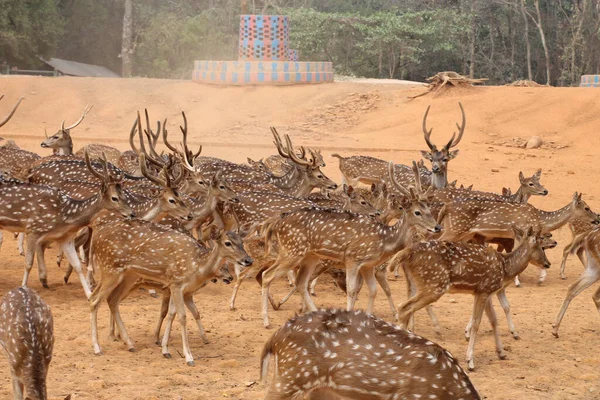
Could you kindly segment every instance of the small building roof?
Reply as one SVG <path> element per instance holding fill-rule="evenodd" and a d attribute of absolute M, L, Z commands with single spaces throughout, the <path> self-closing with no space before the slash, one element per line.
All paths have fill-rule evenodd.
<path fill-rule="evenodd" d="M 65 60 L 55 58 L 51 58 L 48 60 L 42 60 L 46 63 L 64 75 L 87 77 L 106 77 L 119 78 L 119 75 L 105 67 L 88 64 Z"/>

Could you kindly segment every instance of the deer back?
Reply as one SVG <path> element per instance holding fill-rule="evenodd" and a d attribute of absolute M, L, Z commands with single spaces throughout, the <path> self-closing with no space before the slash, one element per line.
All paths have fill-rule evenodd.
<path fill-rule="evenodd" d="M 473 399 L 480 398 L 471 381 L 453 356 L 439 345 L 373 316 L 360 311 L 322 310 L 297 317 L 289 321 L 274 334 L 265 345 L 262 352 L 261 377 L 266 380 L 270 357 L 275 356 L 275 377 L 270 386 L 267 397 L 285 399 L 303 398 L 317 388 L 350 399 L 364 399 L 377 400 L 402 398 Z"/>
<path fill-rule="evenodd" d="M 46 380 L 49 366 L 52 359 L 54 341 L 53 330 L 53 318 L 50 308 L 34 290 L 26 287 L 19 287 L 8 292 L 2 299 L 0 303 L 0 346 L 4 348 L 12 373 L 22 380 L 28 397 L 41 400 L 47 400 Z"/>

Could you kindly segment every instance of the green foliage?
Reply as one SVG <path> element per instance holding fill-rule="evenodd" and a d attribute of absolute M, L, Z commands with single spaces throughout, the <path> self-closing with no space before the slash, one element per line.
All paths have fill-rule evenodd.
<path fill-rule="evenodd" d="M 11 65 L 36 66 L 40 64 L 39 57 L 48 57 L 55 51 L 58 40 L 63 31 L 64 21 L 59 13 L 57 0 L 39 0 L 35 1 L 17 0 L 0 0 L 0 59 L 7 62 Z"/>
<path fill-rule="evenodd" d="M 530 44 L 532 78 L 544 83 L 548 74 L 553 85 L 576 85 L 580 75 L 600 73 L 600 0 L 538 0 L 548 56 L 543 49 L 534 0 L 524 0 L 529 31 L 526 35 L 520 0 L 247 0 L 250 13 L 288 14 L 291 18 L 291 47 L 299 50 L 301 60 L 332 61 L 337 73 L 359 76 L 421 80 L 440 71 L 453 70 L 463 74 L 473 73 L 477 77 L 489 77 L 491 83 L 503 83 L 528 77 L 526 49 Z M 37 66 L 39 56 L 53 56 L 105 66 L 120 72 L 124 0 L 0 0 L 0 60 L 24 67 Z M 193 60 L 202 59 L 236 60 L 240 6 L 240 0 L 134 0 L 134 75 L 186 79 L 190 76 Z"/>

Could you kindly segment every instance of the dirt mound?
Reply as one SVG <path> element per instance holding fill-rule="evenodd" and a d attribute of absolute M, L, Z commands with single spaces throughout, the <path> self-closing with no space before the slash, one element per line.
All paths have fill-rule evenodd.
<path fill-rule="evenodd" d="M 600 187 L 594 186 L 596 150 L 600 144 L 600 91 L 592 88 L 486 87 L 453 88 L 440 96 L 408 99 L 424 90 L 420 87 L 355 82 L 287 87 L 211 87 L 190 82 L 140 79 L 10 77 L 0 77 L 0 92 L 7 95 L 0 105 L 1 116 L 20 95 L 27 97 L 12 120 L 2 128 L 2 138 L 15 140 L 19 146 L 47 155 L 51 151 L 39 148 L 46 127 L 50 133 L 58 129 L 62 120 L 77 120 L 87 103 L 95 104 L 82 125 L 72 131 L 76 148 L 93 141 L 128 149 L 127 137 L 137 109 L 149 108 L 152 120 L 168 118 L 168 130 L 175 133 L 182 122 L 181 111 L 186 111 L 192 144 L 204 144 L 204 155 L 213 155 L 239 162 L 275 153 L 268 126 L 276 126 L 281 133 L 289 133 L 296 143 L 321 148 L 328 163 L 325 173 L 340 182 L 337 162 L 330 161 L 333 151 L 345 156 L 360 153 L 408 164 L 425 148 L 421 124 L 426 106 L 431 105 L 428 121 L 434 144 L 443 145 L 450 139 L 460 119 L 459 101 L 463 104 L 468 121 L 458 157 L 450 162 L 449 178 L 481 190 L 500 191 L 502 187 L 517 188 L 519 170 L 528 175 L 543 168 L 542 183 L 551 194 L 530 199 L 533 204 L 549 211 L 566 205 L 575 190 L 581 191 L 592 208 L 599 212 Z M 191 318 L 187 318 L 190 340 L 198 365 L 191 369 L 176 355 L 181 346 L 178 323 L 174 324 L 171 343 L 174 359 L 164 359 L 151 337 L 161 302 L 140 291 L 124 301 L 120 311 L 139 352 L 131 353 L 108 337 L 108 312 L 105 304 L 100 308 L 99 333 L 104 355 L 94 357 L 90 340 L 88 304 L 78 283 L 62 285 L 63 271 L 52 264 L 55 248 L 47 252 L 51 290 L 42 290 L 34 271 L 29 282 L 51 306 L 55 317 L 56 345 L 48 383 L 51 400 L 73 392 L 73 399 L 262 399 L 266 389 L 258 381 L 260 350 L 272 332 L 262 329 L 259 308 L 260 288 L 252 281 L 245 282 L 240 291 L 237 312 L 228 311 L 228 299 L 232 288 L 219 283 L 202 288 L 195 298 L 211 343 L 203 346 Z M 543 287 L 536 287 L 537 268 L 524 272 L 522 289 L 508 288 L 513 317 L 523 340 L 513 342 L 502 315 L 498 320 L 509 360 L 499 361 L 495 356 L 493 338 L 486 320 L 482 322 L 476 353 L 477 372 L 469 374 L 480 393 L 490 399 L 596 399 L 600 390 L 600 357 L 594 352 L 600 345 L 600 322 L 589 291 L 572 301 L 557 340 L 550 333 L 552 323 L 568 287 L 583 270 L 576 256 L 567 262 L 567 283 L 557 276 L 563 247 L 570 239 L 566 228 L 554 235 L 559 242 L 558 249 L 547 251 L 553 266 Z M 472 306 L 472 297 L 458 294 L 443 297 L 435 306 L 443 330 L 441 339 L 436 337 L 424 312 L 417 315 L 416 331 L 446 347 L 462 362 L 466 345 L 463 334 Z M 11 235 L 5 234 L 0 261 L 0 296 L 20 284 L 24 262 Z M 345 307 L 345 296 L 327 278 L 317 286 L 317 306 Z M 279 326 L 301 306 L 297 295 L 278 312 L 272 312 L 274 326 Z M 0 398 L 11 397 L 10 373 L 4 357 L 0 357 Z M 555 147 L 530 150 L 521 149 L 522 138 L 539 136 Z M 383 318 L 392 319 L 385 297 L 380 290 L 374 309 Z M 390 283 L 397 304 L 405 299 L 404 278 Z M 289 289 L 284 281 L 275 283 L 274 295 L 280 299 Z M 361 294 L 359 307 L 366 306 L 367 294 Z"/>

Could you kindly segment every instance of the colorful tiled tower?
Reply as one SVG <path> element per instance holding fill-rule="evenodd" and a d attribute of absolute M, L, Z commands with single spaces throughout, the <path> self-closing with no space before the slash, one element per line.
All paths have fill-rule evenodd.
<path fill-rule="evenodd" d="M 240 15 L 240 23 L 238 61 L 195 61 L 192 79 L 199 82 L 228 85 L 243 85 L 313 83 L 333 82 L 333 67 L 331 62 L 299 62 L 298 57 L 298 51 L 289 48 L 290 28 L 290 21 L 288 16 L 274 15 Z"/>

